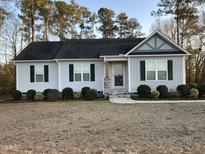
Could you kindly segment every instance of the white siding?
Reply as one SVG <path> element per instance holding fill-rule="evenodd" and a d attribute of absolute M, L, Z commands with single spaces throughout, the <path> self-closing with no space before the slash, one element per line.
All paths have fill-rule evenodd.
<path fill-rule="evenodd" d="M 25 92 L 30 89 L 33 89 L 37 91 L 42 91 L 48 88 L 58 89 L 58 67 L 57 63 L 53 62 L 40 62 L 32 63 L 22 62 L 17 62 L 16 65 L 16 83 L 17 89 L 21 91 L 21 92 Z M 35 65 L 33 66 L 42 65 L 49 65 L 49 82 L 30 82 L 30 65 Z"/>
<path fill-rule="evenodd" d="M 146 57 L 148 58 L 143 57 L 139 58 L 130 58 L 130 78 L 129 76 L 130 81 L 129 82 L 131 83 L 129 89 L 130 92 L 136 92 L 137 87 L 142 84 L 146 84 L 150 86 L 152 89 L 153 91 L 159 85 L 166 85 L 169 89 L 171 91 L 175 91 L 177 86 L 180 84 L 184 84 L 186 82 L 184 76 L 185 76 L 184 61 L 183 57 Z M 173 60 L 173 80 L 157 81 L 140 81 L 140 60 L 147 60 L 149 59 L 162 59 Z"/>
<path fill-rule="evenodd" d="M 80 90 L 84 87 L 90 87 L 95 89 L 99 91 L 103 91 L 104 73 L 104 68 L 103 61 L 86 61 L 80 60 L 82 61 L 63 61 L 59 62 L 60 64 L 60 83 L 59 90 L 61 91 L 62 89 L 66 87 L 70 87 L 75 91 L 82 91 Z M 78 82 L 70 82 L 69 79 L 69 64 L 77 64 L 75 63 L 84 64 L 95 64 L 95 81 L 90 81 L 82 82 L 84 81 Z"/>

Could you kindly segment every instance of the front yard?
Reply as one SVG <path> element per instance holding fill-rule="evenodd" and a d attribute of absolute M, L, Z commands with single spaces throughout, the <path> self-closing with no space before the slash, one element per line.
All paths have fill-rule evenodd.
<path fill-rule="evenodd" d="M 205 103 L 169 104 L 145 104 L 123 105 L 111 104 L 106 101 L 97 101 L 95 102 L 50 102 L 30 103 L 0 104 L 0 153 L 13 153 L 17 152 L 24 153 L 30 153 L 31 151 L 35 153 L 80 153 L 84 152 L 89 153 L 126 153 L 130 152 L 137 153 L 163 153 L 167 152 L 174 153 L 205 153 Z"/>

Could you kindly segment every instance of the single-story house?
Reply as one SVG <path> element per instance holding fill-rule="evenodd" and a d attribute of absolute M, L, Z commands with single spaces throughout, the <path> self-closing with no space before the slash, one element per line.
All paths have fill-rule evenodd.
<path fill-rule="evenodd" d="M 33 89 L 37 91 L 42 91 L 48 88 L 57 89 L 61 91 L 66 87 L 70 87 L 75 91 L 81 91 L 81 88 L 86 87 L 90 87 L 103 92 L 108 95 L 111 90 L 125 91 L 130 92 L 136 92 L 137 87 L 142 84 L 148 84 L 153 90 L 159 85 L 166 85 L 170 91 L 174 91 L 179 84 L 186 84 L 185 57 L 190 54 L 184 49 L 159 32 L 157 31 L 146 38 L 107 39 L 68 39 L 64 41 L 52 42 L 32 42 L 15 57 L 16 69 L 16 86 L 18 90 L 25 92 L 30 89 Z"/>

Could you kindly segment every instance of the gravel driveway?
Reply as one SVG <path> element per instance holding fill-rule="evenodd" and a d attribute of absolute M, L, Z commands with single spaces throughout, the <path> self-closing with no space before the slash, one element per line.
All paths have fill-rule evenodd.
<path fill-rule="evenodd" d="M 190 153 L 205 154 L 205 103 L 171 104 L 139 104 L 127 105 L 111 104 L 106 101 L 97 101 L 95 102 L 56 102 L 5 104 L 0 104 L 0 153 L 82 153 L 94 153 L 98 154 L 105 153 L 137 153 L 147 154 L 151 153 L 155 154 L 166 153 L 181 153 L 186 154 Z"/>

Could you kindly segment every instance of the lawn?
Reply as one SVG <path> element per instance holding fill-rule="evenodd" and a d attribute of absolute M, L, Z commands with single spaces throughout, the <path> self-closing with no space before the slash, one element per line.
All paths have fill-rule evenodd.
<path fill-rule="evenodd" d="M 18 152 L 23 153 L 83 153 L 94 153 L 98 154 L 105 153 L 137 153 L 147 154 L 151 153 L 155 154 L 166 153 L 184 153 L 182 154 L 195 153 L 199 154 L 205 153 L 205 103 L 167 104 L 141 104 L 125 105 L 111 104 L 106 101 L 86 102 L 50 102 L 28 103 L 22 103 L 0 104 L 0 153 L 14 153 Z"/>

